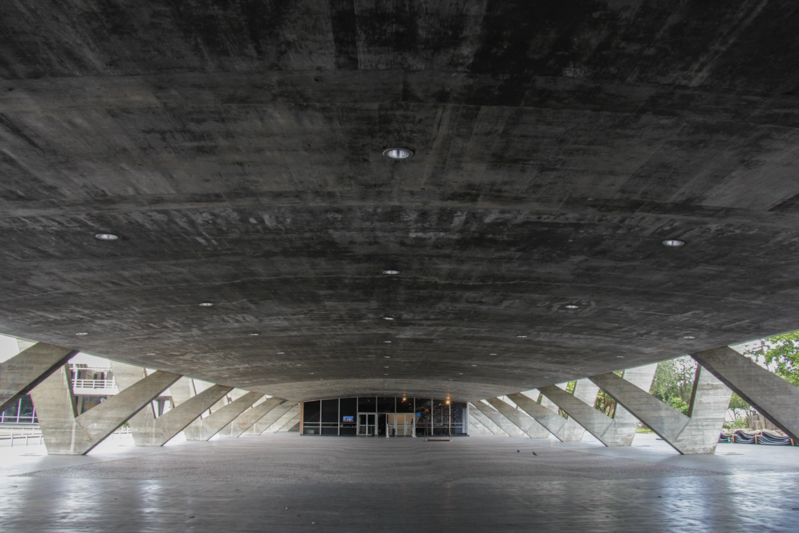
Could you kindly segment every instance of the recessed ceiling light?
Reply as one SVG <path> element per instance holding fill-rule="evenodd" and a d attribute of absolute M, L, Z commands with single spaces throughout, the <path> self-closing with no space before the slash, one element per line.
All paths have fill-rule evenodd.
<path fill-rule="evenodd" d="M 389 359 L 390 359 L 390 356 L 384 356 L 384 358 Z"/>
<path fill-rule="evenodd" d="M 259 333 L 249 333 L 249 336 L 259 336 Z"/>
<path fill-rule="evenodd" d="M 384 269 L 383 274 L 390 275 L 398 275 L 400 272 L 397 270 L 385 270 Z"/>
<path fill-rule="evenodd" d="M 458 373 L 458 375 L 463 375 L 463 373 Z"/>
<path fill-rule="evenodd" d="M 383 151 L 382 155 L 391 159 L 397 160 L 401 160 L 409 158 L 415 153 L 411 150 L 406 148 L 395 147 L 397 148 L 390 148 Z"/>
<path fill-rule="evenodd" d="M 393 342 L 390 340 L 385 340 L 387 341 L 382 341 L 387 344 L 391 344 Z"/>
<path fill-rule="evenodd" d="M 388 321 L 392 321 L 396 319 L 392 316 L 384 316 L 383 319 Z"/>
<path fill-rule="evenodd" d="M 390 367 L 388 366 L 384 366 L 384 368 L 388 369 Z"/>
<path fill-rule="evenodd" d="M 685 241 L 684 241 L 677 239 L 668 239 L 663 241 L 662 242 L 663 245 L 669 247 L 680 247 L 685 245 Z"/>
<path fill-rule="evenodd" d="M 495 353 L 491 353 L 488 355 L 492 356 L 496 356 L 499 354 Z"/>
<path fill-rule="evenodd" d="M 563 308 L 572 310 L 576 309 L 579 309 L 579 305 L 575 304 L 567 304 L 563 306 L 565 307 Z"/>
<path fill-rule="evenodd" d="M 277 352 L 278 355 L 282 355 L 286 352 L 278 351 L 280 352 Z"/>
<path fill-rule="evenodd" d="M 615 356 L 618 358 L 624 358 L 624 356 Z"/>
<path fill-rule="evenodd" d="M 696 339 L 696 337 L 692 335 L 687 335 L 683 337 L 683 338 L 687 340 L 691 340 Z"/>
<path fill-rule="evenodd" d="M 157 354 L 152 352 L 151 353 L 147 353 L 146 355 L 150 356 L 154 356 Z"/>
<path fill-rule="evenodd" d="M 310 371 L 309 375 L 313 375 L 315 373 L 311 372 Z"/>
<path fill-rule="evenodd" d="M 77 336 L 85 336 L 89 334 L 86 332 L 79 332 L 74 334 Z"/>
<path fill-rule="evenodd" d="M 210 302 L 202 302 L 198 304 L 198 305 L 202 307 L 210 307 L 214 306 L 214 303 Z"/>
<path fill-rule="evenodd" d="M 515 337 L 520 338 L 527 338 L 527 335 L 518 335 Z"/>
<path fill-rule="evenodd" d="M 114 241 L 119 239 L 118 235 L 107 233 L 97 233 L 99 234 L 95 234 L 95 238 L 99 240 L 110 241 Z"/>
<path fill-rule="evenodd" d="M 475 364 L 470 365 L 473 367 L 474 367 L 478 366 Z"/>

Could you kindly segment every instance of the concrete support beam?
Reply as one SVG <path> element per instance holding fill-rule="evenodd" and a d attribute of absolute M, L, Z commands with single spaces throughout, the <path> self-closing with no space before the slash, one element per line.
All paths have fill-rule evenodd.
<path fill-rule="evenodd" d="M 186 436 L 188 440 L 209 440 L 254 403 L 264 395 L 262 393 L 247 393 L 201 420 L 202 424 L 202 429 L 198 435 Z"/>
<path fill-rule="evenodd" d="M 70 349 L 43 343 L 36 343 L 0 365 L 0 412 L 4 411 L 7 407 L 29 392 L 48 377 L 61 368 L 78 352 Z"/>
<path fill-rule="evenodd" d="M 621 405 L 617 405 L 615 414 L 613 418 L 607 416 L 594 408 L 596 395 L 599 389 L 595 384 L 587 379 L 579 381 L 574 395 L 569 394 L 557 386 L 548 386 L 538 389 L 572 419 L 608 447 L 630 446 L 634 438 L 639 421 Z M 656 364 L 625 370 L 624 380 L 645 390 L 649 390 L 657 368 Z"/>
<path fill-rule="evenodd" d="M 276 433 L 284 428 L 288 424 L 300 416 L 301 407 L 299 403 L 292 406 L 270 426 L 262 433 Z"/>
<path fill-rule="evenodd" d="M 482 424 L 470 413 L 468 417 L 468 421 L 469 425 L 467 433 L 470 434 L 475 434 L 494 435 L 491 431 Z"/>
<path fill-rule="evenodd" d="M 287 432 L 292 431 L 295 427 L 299 428 L 299 425 L 301 417 L 298 409 L 298 414 L 292 418 L 277 430 L 277 432 Z"/>
<path fill-rule="evenodd" d="M 550 432 L 545 428 L 534 418 L 530 416 L 524 411 L 516 408 L 498 398 L 491 398 L 486 401 L 530 438 L 547 438 Z M 525 396 L 526 399 L 533 403 L 530 399 Z M 518 404 L 512 397 L 513 402 Z M 561 416 L 555 415 L 564 420 Z"/>
<path fill-rule="evenodd" d="M 280 404 L 259 420 L 247 431 L 247 434 L 256 435 L 260 435 L 268 430 L 289 411 L 295 407 L 299 406 L 298 402 L 293 402 L 287 401 L 287 402 Z"/>
<path fill-rule="evenodd" d="M 83 414 L 76 416 L 75 401 L 68 367 L 65 365 L 62 369 L 54 373 L 30 392 L 36 409 L 48 454 L 61 454 L 80 455 L 88 452 L 181 377 L 167 372 L 157 371 Z"/>
<path fill-rule="evenodd" d="M 563 417 L 557 413 L 539 404 L 535 401 L 523 394 L 517 393 L 507 397 L 517 404 L 522 411 L 537 421 L 542 426 L 560 440 L 565 441 L 569 440 L 569 435 L 565 434 L 564 430 L 569 424 L 569 420 Z M 558 387 L 554 387 L 560 390 Z"/>
<path fill-rule="evenodd" d="M 736 351 L 728 347 L 721 347 L 696 354 L 692 356 L 701 365 L 761 413 L 783 431 L 796 441 L 799 441 L 799 388 L 760 366 Z"/>
<path fill-rule="evenodd" d="M 732 391 L 710 373 L 698 366 L 694 386 L 691 407 L 692 417 L 685 416 L 640 388 L 613 373 L 603 374 L 589 378 L 602 389 L 661 437 L 681 454 L 707 454 L 715 451 Z"/>
<path fill-rule="evenodd" d="M 487 429 L 491 433 L 495 435 L 506 436 L 508 435 L 501 427 L 496 424 L 489 418 L 480 411 L 475 408 L 470 408 L 469 411 L 470 415 Z"/>
<path fill-rule="evenodd" d="M 510 436 L 525 436 L 525 433 L 521 430 L 507 418 L 494 408 L 480 401 L 469 404 L 472 406 L 496 424 L 506 433 Z"/>
<path fill-rule="evenodd" d="M 236 438 L 252 427 L 255 423 L 262 419 L 270 412 L 286 401 L 279 398 L 269 398 L 263 402 L 248 409 L 227 425 L 220 433 L 224 437 Z"/>
<path fill-rule="evenodd" d="M 160 417 L 154 420 L 153 426 L 149 428 L 132 428 L 136 446 L 162 446 L 199 417 L 202 413 L 213 405 L 222 397 L 232 390 L 231 386 L 214 385 L 186 401 L 178 405 Z"/>
<path fill-rule="evenodd" d="M 573 396 L 590 405 L 595 405 L 599 389 L 596 385 L 586 378 L 576 381 Z M 586 429 L 570 416 L 566 424 L 561 430 L 559 438 L 564 442 L 580 442 L 584 436 Z M 565 390 L 567 384 L 557 384 L 558 387 Z M 543 399 L 557 407 L 553 402 L 549 402 L 545 395 Z M 651 387 L 651 377 L 650 382 L 646 387 Z M 655 372 L 652 372 L 653 377 Z"/>

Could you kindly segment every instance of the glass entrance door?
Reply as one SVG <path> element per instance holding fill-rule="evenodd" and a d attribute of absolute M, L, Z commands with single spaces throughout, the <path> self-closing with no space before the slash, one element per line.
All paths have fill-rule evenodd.
<path fill-rule="evenodd" d="M 375 420 L 376 414 L 359 414 L 358 421 L 358 436 L 375 436 Z"/>

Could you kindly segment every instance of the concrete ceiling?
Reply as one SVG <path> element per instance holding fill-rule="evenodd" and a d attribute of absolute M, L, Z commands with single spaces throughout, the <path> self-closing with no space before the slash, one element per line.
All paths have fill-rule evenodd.
<path fill-rule="evenodd" d="M 223 1 L 19 0 L 0 4 L 0 332 L 76 348 L 110 358 L 294 399 L 363 394 L 451 395 L 452 399 L 473 399 L 509 393 L 799 328 L 799 32 L 799 7 L 794 1 L 529 1 Z M 409 146 L 416 155 L 398 163 L 380 155 L 388 146 Z M 95 240 L 98 232 L 118 234 L 117 242 Z M 684 247 L 666 248 L 662 240 L 684 239 Z"/>

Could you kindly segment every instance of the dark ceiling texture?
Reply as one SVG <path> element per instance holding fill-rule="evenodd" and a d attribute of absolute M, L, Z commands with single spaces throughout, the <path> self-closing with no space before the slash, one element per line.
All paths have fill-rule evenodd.
<path fill-rule="evenodd" d="M 660 0 L 239 1 L 17 0 L 0 3 L 0 332 L 79 349 L 102 356 L 296 400 L 362 394 L 484 398 L 651 362 L 799 328 L 799 5 L 793 0 Z M 414 157 L 394 162 L 381 153 L 396 146 L 414 150 Z M 686 241 L 683 247 L 665 247 L 666 238 Z M 97 240 L 98 232 L 119 235 L 116 241 Z"/>

